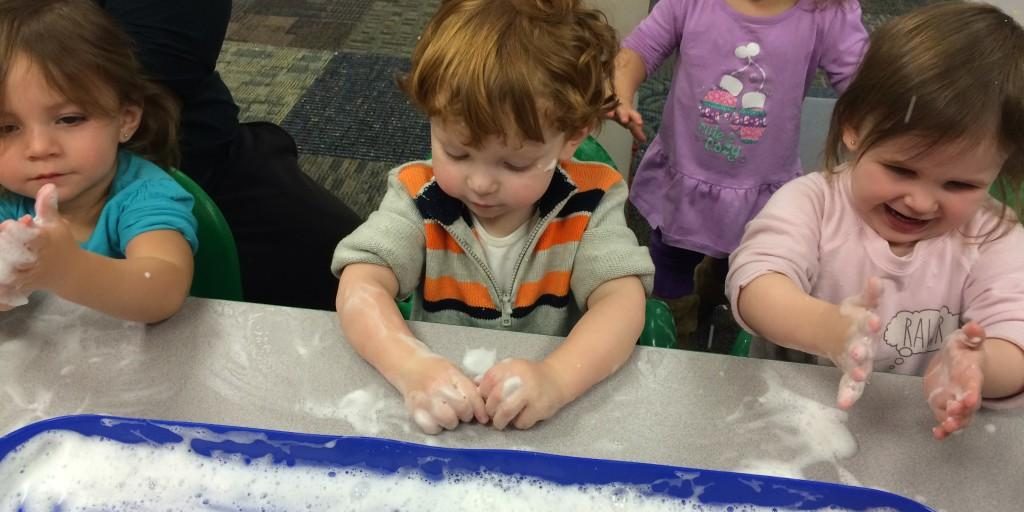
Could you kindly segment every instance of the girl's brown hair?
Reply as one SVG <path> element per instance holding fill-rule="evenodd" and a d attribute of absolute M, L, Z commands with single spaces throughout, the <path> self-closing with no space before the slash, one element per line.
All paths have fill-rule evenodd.
<path fill-rule="evenodd" d="M 947 2 L 916 9 L 883 25 L 872 34 L 870 46 L 854 79 L 835 105 L 825 151 L 826 170 L 835 171 L 844 157 L 843 129 L 858 130 L 858 156 L 873 147 L 898 137 L 911 136 L 923 141 L 921 151 L 956 142 L 977 142 L 994 135 L 1000 146 L 1009 156 L 1002 168 L 997 186 L 1019 191 L 1024 180 L 1024 29 L 1008 15 L 995 7 L 981 3 Z"/>
<path fill-rule="evenodd" d="M 123 146 L 166 168 L 177 166 L 180 157 L 177 135 L 179 111 L 176 101 L 161 87 L 145 78 L 142 68 L 134 54 L 132 41 L 93 0 L 0 0 L 0 83 L 4 83 L 11 63 L 16 55 L 23 55 L 40 69 L 48 83 L 70 101 L 92 115 L 113 116 L 125 104 L 143 108 L 142 122 L 135 134 Z M 111 96 L 115 97 L 118 104 L 111 104 Z"/>
<path fill-rule="evenodd" d="M 410 72 L 398 81 L 415 106 L 430 116 L 464 123 L 470 137 L 466 144 L 477 146 L 488 136 L 511 137 L 543 142 L 543 127 L 547 126 L 566 134 L 597 126 L 604 115 L 615 107 L 617 101 L 611 93 L 611 81 L 618 41 L 614 30 L 600 11 L 583 7 L 580 0 L 442 0 L 439 9 L 428 23 L 413 53 Z M 508 130 L 508 122 L 514 123 L 515 131 Z"/>

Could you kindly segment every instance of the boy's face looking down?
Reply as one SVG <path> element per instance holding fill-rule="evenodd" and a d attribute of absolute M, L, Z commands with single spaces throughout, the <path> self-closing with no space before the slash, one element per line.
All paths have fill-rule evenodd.
<path fill-rule="evenodd" d="M 567 135 L 544 127 L 544 143 L 520 140 L 511 136 L 504 138 L 493 136 L 485 138 L 479 148 L 464 144 L 469 138 L 465 126 L 456 121 L 444 121 L 436 117 L 431 117 L 431 139 L 434 174 L 438 184 L 445 193 L 463 202 L 489 234 L 500 237 L 510 234 L 532 217 L 536 203 L 548 188 L 558 161 L 570 159 L 588 131 L 583 130 L 567 139 Z"/>

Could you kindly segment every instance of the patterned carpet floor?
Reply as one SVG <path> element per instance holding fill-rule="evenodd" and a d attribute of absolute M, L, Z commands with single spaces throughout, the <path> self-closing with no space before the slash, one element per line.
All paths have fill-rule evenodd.
<path fill-rule="evenodd" d="M 439 4 L 439 0 L 234 0 L 233 14 L 218 68 L 239 104 L 244 121 L 268 120 L 280 124 L 296 138 L 304 170 L 365 217 L 376 207 L 384 191 L 384 173 L 394 165 L 429 154 L 429 132 L 426 119 L 413 109 L 395 85 L 395 77 L 408 69 L 408 59 L 421 29 Z M 647 125 L 656 131 L 670 78 L 670 66 L 665 66 L 641 87 L 638 100 Z M 870 30 L 890 17 L 932 0 L 861 0 L 865 23 Z M 819 83 L 810 94 L 828 96 L 831 91 Z"/>

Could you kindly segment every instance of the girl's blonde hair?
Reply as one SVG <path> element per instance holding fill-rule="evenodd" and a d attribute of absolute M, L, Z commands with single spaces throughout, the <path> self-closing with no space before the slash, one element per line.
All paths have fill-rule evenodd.
<path fill-rule="evenodd" d="M 1008 15 L 995 7 L 982 3 L 950 2 L 920 8 L 884 24 L 872 34 L 870 46 L 853 81 L 836 103 L 827 140 L 825 158 L 826 170 L 834 172 L 844 157 L 843 129 L 858 130 L 858 154 L 897 137 L 912 136 L 922 141 L 921 152 L 954 142 L 977 142 L 994 135 L 1000 147 L 1010 155 L 1002 167 L 997 185 L 1016 193 L 1024 182 L 1024 29 Z"/>
<path fill-rule="evenodd" d="M 583 7 L 581 0 L 442 0 L 441 5 L 426 27 L 413 53 L 410 72 L 398 81 L 415 106 L 429 116 L 463 122 L 470 137 L 466 144 L 477 147 L 487 136 L 518 137 L 522 140 L 544 142 L 543 128 L 547 126 L 566 134 L 586 128 L 596 128 L 603 116 L 618 104 L 610 88 L 618 41 L 614 30 L 600 11 Z"/>
<path fill-rule="evenodd" d="M 134 54 L 132 41 L 93 0 L 0 0 L 0 84 L 6 82 L 9 67 L 15 56 L 23 55 L 39 68 L 50 86 L 91 115 L 114 116 L 124 104 L 143 108 L 141 124 L 136 132 L 124 146 L 165 168 L 176 166 L 180 157 L 177 135 L 179 111 L 176 101 L 161 87 L 145 78 L 142 68 Z M 110 96 L 115 96 L 118 104 L 110 105 Z"/>

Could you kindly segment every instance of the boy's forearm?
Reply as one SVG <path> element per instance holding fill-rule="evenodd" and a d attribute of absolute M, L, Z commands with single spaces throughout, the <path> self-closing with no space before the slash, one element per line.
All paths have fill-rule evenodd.
<path fill-rule="evenodd" d="M 741 289 L 737 303 L 739 317 L 759 335 L 781 346 L 821 356 L 828 356 L 841 351 L 850 321 L 840 314 L 838 306 L 813 297 L 803 291 L 785 275 L 770 272 L 756 278 Z"/>
<path fill-rule="evenodd" d="M 346 339 L 359 354 L 391 383 L 398 387 L 397 379 L 401 373 L 401 366 L 414 356 L 429 351 L 413 334 L 402 317 L 394 298 L 398 291 L 397 280 L 389 268 L 368 264 L 354 264 L 345 268 L 340 276 L 336 305 L 342 331 Z"/>
<path fill-rule="evenodd" d="M 125 320 L 153 323 L 167 319 L 179 310 L 187 295 L 191 281 L 191 270 L 169 261 L 155 257 L 140 257 L 124 259 L 117 259 L 82 250 L 74 259 L 73 267 L 67 271 L 67 278 L 53 289 L 55 293 L 65 299 Z"/>
<path fill-rule="evenodd" d="M 549 365 L 562 385 L 563 396 L 567 403 L 573 401 L 597 383 L 616 372 L 629 357 L 643 328 L 645 305 L 645 292 L 639 279 L 631 276 L 607 282 L 600 286 L 591 294 L 587 311 L 573 328 L 564 342 L 544 360 L 544 364 Z"/>
<path fill-rule="evenodd" d="M 633 50 L 628 48 L 620 48 L 615 60 L 614 81 L 615 93 L 622 102 L 632 102 L 634 98 L 636 91 L 646 78 L 646 69 L 645 64 L 641 56 Z"/>
<path fill-rule="evenodd" d="M 987 338 L 984 343 L 982 348 L 985 352 L 985 364 L 983 370 L 984 379 L 982 393 L 982 397 L 994 399 L 1014 396 L 1024 392 L 1024 350 L 1011 342 L 998 338 Z"/>

